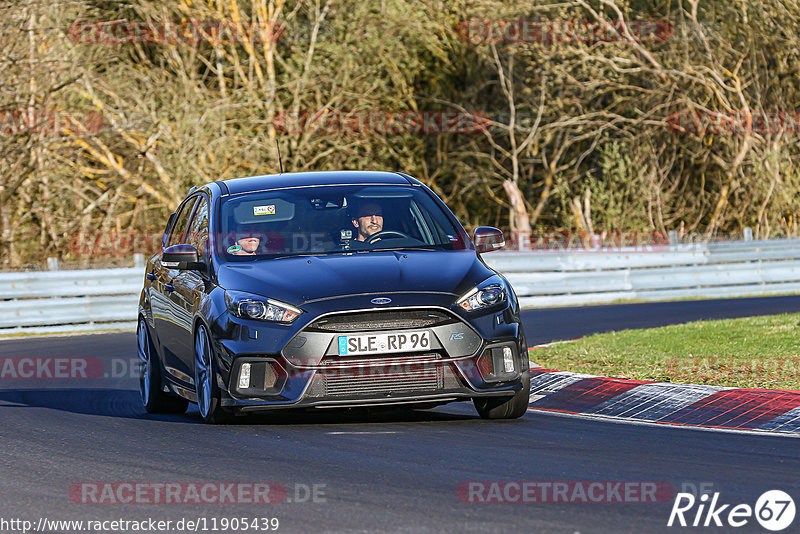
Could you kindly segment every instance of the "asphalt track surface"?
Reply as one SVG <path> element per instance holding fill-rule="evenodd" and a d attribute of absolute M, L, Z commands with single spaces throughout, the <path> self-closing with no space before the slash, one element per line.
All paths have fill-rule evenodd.
<path fill-rule="evenodd" d="M 800 441 L 790 437 L 735 433 L 624 423 L 535 412 L 515 421 L 480 421 L 470 404 L 458 403 L 431 410 L 381 413 L 345 412 L 302 413 L 246 419 L 237 425 L 213 427 L 202 424 L 196 408 L 181 416 L 147 416 L 139 405 L 133 369 L 135 334 L 123 333 L 7 340 L 0 342 L 0 356 L 88 356 L 102 359 L 107 376 L 91 380 L 1 380 L 0 389 L 0 519 L 161 520 L 278 517 L 281 532 L 553 532 L 557 533 L 697 531 L 704 528 L 666 528 L 673 500 L 656 503 L 474 503 L 461 500 L 456 488 L 471 481 L 599 481 L 666 482 L 676 491 L 701 487 L 720 494 L 720 503 L 754 505 L 759 494 L 771 489 L 787 490 L 800 505 Z M 524 312 L 530 344 L 579 337 L 594 331 L 649 326 L 709 318 L 800 311 L 800 296 L 535 310 Z M 288 500 L 279 504 L 79 504 L 70 499 L 70 487 L 84 482 L 277 482 L 287 489 Z M 753 518 L 736 532 L 764 532 Z M 318 485 L 317 503 L 303 497 L 312 485 Z M 798 517 L 788 532 L 800 525 Z"/>

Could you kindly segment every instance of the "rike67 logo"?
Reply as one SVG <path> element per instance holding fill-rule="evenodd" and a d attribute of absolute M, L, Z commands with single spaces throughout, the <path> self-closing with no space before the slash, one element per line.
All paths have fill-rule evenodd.
<path fill-rule="evenodd" d="M 729 527 L 738 528 L 749 524 L 753 518 L 765 529 L 772 531 L 781 531 L 792 525 L 796 512 L 795 503 L 790 495 L 780 490 L 771 490 L 762 494 L 757 500 L 753 508 L 748 504 L 724 504 L 720 502 L 720 493 L 716 492 L 709 496 L 706 492 L 698 497 L 690 493 L 678 493 L 672 507 L 667 526 L 694 527 Z"/>

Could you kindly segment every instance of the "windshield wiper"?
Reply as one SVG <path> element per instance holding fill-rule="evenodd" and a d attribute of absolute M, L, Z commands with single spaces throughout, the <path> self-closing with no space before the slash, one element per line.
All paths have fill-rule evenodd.
<path fill-rule="evenodd" d="M 437 246 L 433 246 L 437 248 L 423 247 L 399 247 L 381 248 L 369 249 L 372 251 L 423 251 L 446 250 Z"/>
<path fill-rule="evenodd" d="M 350 253 L 355 252 L 352 250 L 335 250 L 331 251 L 325 251 L 294 253 L 286 253 L 256 256 L 255 259 L 262 260 L 280 259 L 298 257 L 308 257 L 329 255 Z"/>

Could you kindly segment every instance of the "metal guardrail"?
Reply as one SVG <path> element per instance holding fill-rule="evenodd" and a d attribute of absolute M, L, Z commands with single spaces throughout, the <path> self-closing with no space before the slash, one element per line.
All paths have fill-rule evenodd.
<path fill-rule="evenodd" d="M 486 263 L 506 275 L 519 297 L 522 306 L 534 307 L 604 303 L 622 300 L 665 300 L 692 297 L 707 298 L 775 294 L 800 292 L 800 240 L 781 240 L 677 245 L 670 245 L 644 251 L 640 249 L 622 250 L 561 252 L 501 252 L 484 256 Z"/>
<path fill-rule="evenodd" d="M 484 255 L 486 263 L 505 274 L 515 289 L 523 306 L 537 307 L 611 302 L 621 300 L 664 300 L 691 297 L 726 297 L 800 292 L 800 240 L 779 240 L 680 245 L 671 245 L 645 251 L 640 250 L 501 252 Z M 143 281 L 143 267 L 132 268 L 11 273 L 0 273 L 0 334 L 12 332 L 63 332 L 135 327 L 136 308 Z"/>
<path fill-rule="evenodd" d="M 0 333 L 29 332 L 61 332 L 127 328 L 134 328 L 139 294 L 142 288 L 144 272 L 143 268 L 120 268 L 88 270 L 0 273 Z"/>

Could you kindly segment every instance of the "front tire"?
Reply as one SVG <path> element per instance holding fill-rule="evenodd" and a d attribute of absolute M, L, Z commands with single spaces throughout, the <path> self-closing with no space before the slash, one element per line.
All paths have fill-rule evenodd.
<path fill-rule="evenodd" d="M 527 411 L 530 395 L 530 372 L 524 372 L 522 376 L 522 389 L 512 397 L 478 398 L 473 398 L 473 402 L 476 410 L 482 419 L 515 419 L 524 415 Z"/>
<path fill-rule="evenodd" d="M 165 394 L 161 389 L 162 385 L 161 366 L 151 340 L 148 327 L 144 318 L 140 318 L 137 330 L 138 352 L 140 363 L 139 381 L 140 399 L 147 412 L 153 414 L 174 414 L 185 413 L 189 403 L 184 399 Z"/>
<path fill-rule="evenodd" d="M 197 401 L 201 416 L 206 423 L 213 424 L 221 424 L 229 422 L 232 418 L 231 414 L 223 409 L 221 405 L 221 393 L 216 382 L 216 371 L 215 360 L 211 343 L 206 327 L 201 324 L 197 329 L 195 336 L 194 352 L 195 382 Z"/>

